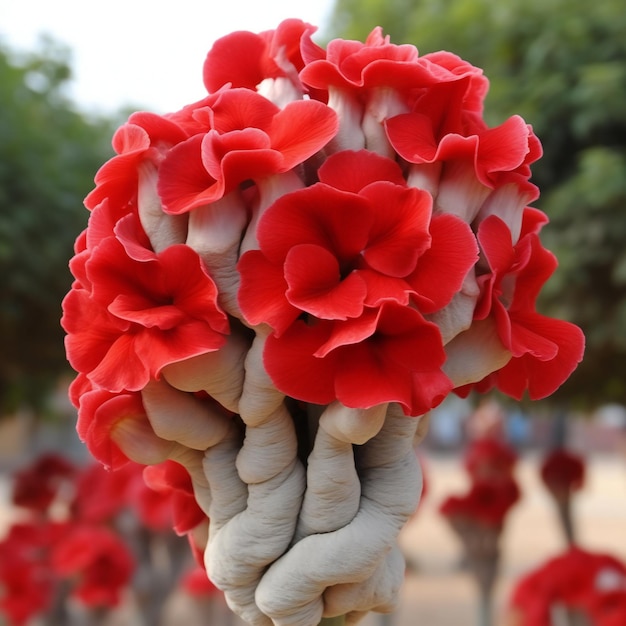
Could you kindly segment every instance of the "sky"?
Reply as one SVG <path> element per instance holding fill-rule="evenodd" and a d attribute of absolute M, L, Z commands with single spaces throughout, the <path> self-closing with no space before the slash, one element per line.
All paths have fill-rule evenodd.
<path fill-rule="evenodd" d="M 0 40 L 13 51 L 33 51 L 41 34 L 46 34 L 70 48 L 73 79 L 69 92 L 70 97 L 85 111 L 108 114 L 124 107 L 148 110 L 161 114 L 179 109 L 205 95 L 202 79 L 202 65 L 207 52 L 215 40 L 235 30 L 261 31 L 275 28 L 285 18 L 296 17 L 315 25 L 322 31 L 332 11 L 334 0 L 168 0 L 108 0 L 104 2 L 89 0 L 0 0 Z"/>

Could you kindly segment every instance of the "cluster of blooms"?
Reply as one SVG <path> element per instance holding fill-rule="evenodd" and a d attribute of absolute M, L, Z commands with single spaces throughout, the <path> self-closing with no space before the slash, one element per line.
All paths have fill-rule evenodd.
<path fill-rule="evenodd" d="M 557 265 L 554 256 L 542 247 L 538 234 L 548 219 L 529 205 L 539 194 L 530 180 L 530 165 L 541 156 L 541 147 L 530 126 L 517 115 L 490 129 L 481 117 L 488 82 L 482 71 L 447 51 L 420 56 L 413 45 L 394 45 L 376 27 L 364 42 L 336 39 L 322 49 L 312 39 L 315 27 L 293 18 L 264 33 L 235 32 L 214 43 L 202 70 L 207 96 L 170 114 L 133 113 L 112 139 L 116 155 L 101 167 L 85 203 L 91 214 L 70 264 L 75 280 L 63 303 L 67 355 L 77 374 L 70 395 L 79 412 L 78 431 L 95 457 L 114 468 L 130 458 L 147 464 L 175 458 L 190 472 L 196 497 L 214 529 L 212 536 L 245 509 L 246 496 L 280 475 L 296 484 L 302 471 L 287 450 L 292 441 L 288 420 L 308 413 L 292 407 L 338 406 L 358 413 L 331 410 L 319 424 L 345 442 L 364 443 L 381 431 L 387 406 L 397 405 L 408 417 L 425 414 L 453 390 L 460 394 L 496 387 L 515 397 L 541 398 L 555 391 L 582 358 L 584 340 L 578 327 L 548 318 L 536 312 L 536 296 Z M 232 600 L 253 623 L 268 623 L 253 604 L 269 600 L 252 590 L 269 565 L 293 544 L 296 521 L 268 521 L 286 534 L 271 533 L 275 556 L 264 555 L 248 575 L 223 571 L 222 588 L 248 578 L 251 587 Z M 210 476 L 210 448 L 244 445 L 235 467 L 231 452 L 220 457 L 243 490 L 224 511 L 217 512 L 219 471 Z M 337 530 L 357 517 L 358 487 L 355 500 L 337 491 L 335 500 L 357 507 L 327 526 L 298 522 L 305 529 Z M 283 429 L 271 437 L 285 452 L 270 459 L 250 428 Z M 266 515 L 298 516 L 302 484 L 271 512 L 265 498 Z M 397 471 L 401 473 L 406 439 L 413 437 L 406 427 L 390 426 L 386 435 L 398 440 Z M 223 556 L 214 548 L 214 576 L 241 555 Z M 383 462 L 375 445 L 369 467 Z M 227 550 L 234 549 L 228 533 L 221 533 Z M 305 619 L 317 624 L 319 607 Z M 402 487 L 396 480 L 399 507 Z"/>
<path fill-rule="evenodd" d="M 552 626 L 560 613 L 579 615 L 587 623 L 594 626 L 620 626 L 626 623 L 626 565 L 617 559 L 607 554 L 590 552 L 575 546 L 570 548 L 564 553 L 551 559 L 522 578 L 513 590 L 510 601 L 513 624 L 517 626 Z"/>
<path fill-rule="evenodd" d="M 46 615 L 67 598 L 89 609 L 106 609 L 118 606 L 131 585 L 137 564 L 136 552 L 119 528 L 120 513 L 130 509 L 141 527 L 156 532 L 170 531 L 173 525 L 181 534 L 196 526 L 197 511 L 188 475 L 180 473 L 174 462 L 146 468 L 136 464 L 128 464 L 120 472 L 106 472 L 100 463 L 80 467 L 55 454 L 45 454 L 13 476 L 12 503 L 19 515 L 0 544 L 0 612 L 15 626 L 26 624 L 34 617 Z"/>
<path fill-rule="evenodd" d="M 517 115 L 492 129 L 481 118 L 487 82 L 481 70 L 447 52 L 419 56 L 413 45 L 392 45 L 376 28 L 364 43 L 335 39 L 325 51 L 311 41 L 312 26 L 289 19 L 275 30 L 258 35 L 238 31 L 222 39 L 210 50 L 203 71 L 209 96 L 170 115 L 134 113 L 114 136 L 115 157 L 101 168 L 85 204 L 92 212 L 89 226 L 79 239 L 71 266 L 76 282 L 63 303 L 68 356 L 83 381 L 81 395 L 92 389 L 131 394 L 165 373 L 166 366 L 223 348 L 235 318 L 272 327 L 263 359 L 274 384 L 288 396 L 322 405 L 338 398 L 348 406 L 364 407 L 387 401 L 400 401 L 410 416 L 426 412 L 454 388 L 478 380 L 518 397 L 527 389 L 533 399 L 548 395 L 564 381 L 582 356 L 582 335 L 573 325 L 541 316 L 535 309 L 537 294 L 556 266 L 555 258 L 541 246 L 538 235 L 547 218 L 526 205 L 539 196 L 529 180 L 531 163 L 541 155 L 540 144 L 529 126 Z M 214 258 L 236 237 L 237 271 Z"/>

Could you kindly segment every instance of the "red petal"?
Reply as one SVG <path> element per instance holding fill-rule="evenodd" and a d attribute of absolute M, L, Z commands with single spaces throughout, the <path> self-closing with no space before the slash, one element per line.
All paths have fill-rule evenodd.
<path fill-rule="evenodd" d="M 267 338 L 263 359 L 265 367 L 275 385 L 280 391 L 293 398 L 318 404 L 327 404 L 335 400 L 334 383 L 336 361 L 332 354 L 323 359 L 313 356 L 319 347 L 327 338 L 331 323 L 321 322 L 314 326 L 308 326 L 301 320 L 294 323 L 280 338 L 272 335 Z"/>
<path fill-rule="evenodd" d="M 478 248 L 476 240 L 469 226 L 459 218 L 450 214 L 438 214 L 433 217 L 429 227 L 432 240 L 430 248 L 419 258 L 415 271 L 406 279 L 415 292 L 415 299 L 421 312 L 425 314 L 432 313 L 446 306 L 460 289 L 466 276 L 478 259 Z"/>
<path fill-rule="evenodd" d="M 259 129 L 265 133 L 268 133 L 274 118 L 281 110 L 276 105 L 255 91 L 233 88 L 224 91 L 211 107 L 214 116 L 213 129 L 220 134 L 227 134 L 233 131 L 248 129 Z"/>
<path fill-rule="evenodd" d="M 334 154 L 328 157 L 321 166 L 318 171 L 319 180 L 337 189 L 354 193 L 358 193 L 366 186 L 372 183 L 384 180 L 402 186 L 407 186 L 398 163 L 368 150 L 352 151 L 346 150 Z"/>
<path fill-rule="evenodd" d="M 284 268 L 285 278 L 289 287 L 286 293 L 287 299 L 292 305 L 321 319 L 345 319 L 359 316 L 363 309 L 363 303 L 366 293 L 365 284 L 357 273 L 352 273 L 342 280 L 338 261 L 328 250 L 312 244 L 304 244 L 293 247 L 287 255 Z"/>
<path fill-rule="evenodd" d="M 203 73 L 204 85 L 209 92 L 214 92 L 230 82 L 234 88 L 241 87 L 253 89 L 264 79 L 259 63 L 265 52 L 265 41 L 257 34 L 246 31 L 236 31 L 215 41 L 204 62 Z"/>
<path fill-rule="evenodd" d="M 400 156 L 411 163 L 427 163 L 432 162 L 436 159 L 438 143 L 434 133 L 432 120 L 426 115 L 419 113 L 406 113 L 386 120 L 385 125 L 388 138 L 393 147 Z"/>
<path fill-rule="evenodd" d="M 527 125 L 521 117 L 513 116 L 502 124 L 481 134 L 479 144 L 477 170 L 479 178 L 484 184 L 488 184 L 484 176 L 481 176 L 481 171 L 488 175 L 492 172 L 509 171 L 513 170 L 523 162 L 529 151 L 529 130 Z"/>
<path fill-rule="evenodd" d="M 158 142 L 162 145 L 174 145 L 185 140 L 188 136 L 180 126 L 173 121 L 159 115 L 150 112 L 141 111 L 130 114 L 129 123 L 134 124 L 144 129 L 150 138 L 152 146 Z"/>
<path fill-rule="evenodd" d="M 516 248 L 521 249 L 523 245 L 528 245 L 528 259 L 518 271 L 512 303 L 508 310 L 512 311 L 534 309 L 540 290 L 556 269 L 557 263 L 556 257 L 549 251 L 542 246 L 539 238 L 536 234 L 532 233 L 523 237 Z"/>
<path fill-rule="evenodd" d="M 163 202 L 163 209 L 167 212 L 173 214 L 180 214 L 217 199 L 214 187 L 216 181 L 207 171 L 203 164 L 201 155 L 203 135 L 199 134 L 177 145 L 168 152 L 159 169 L 158 193 Z"/>
<path fill-rule="evenodd" d="M 345 346 L 353 345 L 362 342 L 370 337 L 376 332 L 378 320 L 380 315 L 379 310 L 372 309 L 368 309 L 359 318 L 333 323 L 327 340 L 319 347 L 315 353 L 316 357 L 323 358 L 336 349 Z"/>
<path fill-rule="evenodd" d="M 511 268 L 514 258 L 514 250 L 511 238 L 511 233 L 505 222 L 495 215 L 491 215 L 482 221 L 479 227 L 477 237 L 480 244 L 485 254 L 489 266 L 494 274 L 498 276 L 503 276 Z"/>
<path fill-rule="evenodd" d="M 405 279 L 390 277 L 371 270 L 363 269 L 359 271 L 359 276 L 364 280 L 367 287 L 367 295 L 364 303 L 369 307 L 379 307 L 384 301 L 393 301 L 406 306 L 409 302 L 409 295 L 413 293 L 413 288 L 409 285 Z"/>
<path fill-rule="evenodd" d="M 374 220 L 367 245 L 363 253 L 365 259 L 371 268 L 392 277 L 405 277 L 414 270 L 420 256 L 430 247 L 431 239 L 428 229 L 431 216 L 432 199 L 429 193 L 414 188 L 400 187 L 390 183 L 381 182 L 370 185 L 360 193 L 370 201 Z"/>
<path fill-rule="evenodd" d="M 103 390 L 94 390 L 82 396 L 78 413 L 77 430 L 79 436 L 94 457 L 108 468 L 116 469 L 127 463 L 129 459 L 119 447 L 111 438 L 111 433 L 118 421 L 126 419 L 142 420 L 149 425 L 139 394 L 124 393 L 117 396 Z"/>
<path fill-rule="evenodd" d="M 104 356 L 99 363 L 89 374 L 89 378 L 97 385 L 102 388 L 115 393 L 125 390 L 132 391 L 139 391 L 146 385 L 150 377 L 148 369 L 136 353 L 135 336 L 131 334 L 122 334 L 112 343 Z"/>
<path fill-rule="evenodd" d="M 249 251 L 244 254 L 239 261 L 237 267 L 241 277 L 241 283 L 238 294 L 239 305 L 246 320 L 253 326 L 263 323 L 269 324 L 274 330 L 277 335 L 281 335 L 291 323 L 295 321 L 302 312 L 287 301 L 285 294 L 287 287 L 283 272 L 282 265 L 271 264 L 260 251 Z"/>
<path fill-rule="evenodd" d="M 154 378 L 158 377 L 162 368 L 169 364 L 185 360 L 185 359 L 219 349 L 225 342 L 225 337 L 221 332 L 217 332 L 204 321 L 192 320 L 186 320 L 170 330 L 162 331 L 158 329 L 146 329 L 138 333 L 134 341 L 133 349 L 143 364 L 144 369 Z"/>
<path fill-rule="evenodd" d="M 265 213 L 259 223 L 258 230 L 258 238 L 261 249 L 270 261 L 282 263 L 288 252 L 293 246 L 301 244 L 315 244 L 332 251 L 341 262 L 354 259 L 365 247 L 371 223 L 370 208 L 365 200 L 353 194 L 340 191 L 323 184 L 316 184 L 310 187 L 290 193 L 279 198 Z"/>
<path fill-rule="evenodd" d="M 130 323 L 115 318 L 93 300 L 84 289 L 72 289 L 63 300 L 63 316 L 61 322 L 63 327 L 68 334 L 65 338 L 65 346 L 68 359 L 73 368 L 77 371 L 88 374 L 97 366 L 120 334 L 127 331 Z"/>
<path fill-rule="evenodd" d="M 150 300 L 140 294 L 134 295 L 121 294 L 109 305 L 108 310 L 114 315 L 122 319 L 139 324 L 147 328 L 154 327 L 165 330 L 173 328 L 184 320 L 184 314 L 176 307 L 172 305 L 163 306 L 159 305 L 154 306 Z"/>
<path fill-rule="evenodd" d="M 440 372 L 445 356 L 437 326 L 426 321 L 414 310 L 390 304 L 381 308 L 375 333 L 364 341 L 337 350 L 339 361 L 336 376 L 337 398 L 348 406 L 365 408 L 382 402 L 397 401 L 403 405 L 407 414 L 416 415 L 423 413 L 441 401 L 444 387 L 449 392 L 453 384 Z M 421 381 L 430 381 L 431 385 L 422 387 L 419 392 L 413 387 Z M 424 401 L 425 396 L 429 396 L 428 387 L 433 394 Z"/>
<path fill-rule="evenodd" d="M 527 388 L 531 400 L 543 399 L 553 393 L 570 375 L 582 359 L 584 348 L 584 336 L 581 330 L 572 324 L 564 321 L 547 318 L 536 314 L 525 319 L 525 325 L 539 335 L 546 336 L 558 346 L 558 352 L 554 359 L 548 360 L 540 360 L 534 357 L 529 353 L 517 358 L 513 358 L 506 366 L 497 373 L 497 387 L 505 393 L 519 400 Z"/>
<path fill-rule="evenodd" d="M 324 104 L 313 100 L 302 100 L 288 103 L 285 108 L 275 115 L 269 132 L 273 149 L 280 152 L 284 160 L 282 172 L 288 170 L 303 162 L 320 150 L 334 137 L 338 129 L 338 121 L 336 113 Z"/>

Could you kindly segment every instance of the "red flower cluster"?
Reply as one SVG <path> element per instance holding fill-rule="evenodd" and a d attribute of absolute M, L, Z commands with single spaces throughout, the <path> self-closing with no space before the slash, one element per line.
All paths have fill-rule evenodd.
<path fill-rule="evenodd" d="M 533 399 L 551 394 L 569 375 L 583 355 L 583 336 L 572 324 L 544 317 L 534 310 L 540 288 L 554 270 L 555 258 L 541 246 L 538 235 L 546 217 L 526 205 L 539 196 L 530 179 L 530 165 L 542 154 L 531 127 L 516 115 L 493 129 L 482 120 L 482 107 L 488 84 L 480 69 L 445 51 L 421 56 L 413 45 L 394 45 L 376 27 L 364 42 L 333 40 L 325 51 L 311 40 L 315 28 L 294 18 L 265 33 L 234 32 L 216 42 L 203 65 L 207 96 L 171 114 L 134 113 L 112 140 L 117 154 L 99 170 L 85 205 L 92 211 L 87 229 L 78 240 L 71 266 L 76 280 L 62 307 L 68 358 L 82 378 L 74 397 L 85 419 L 80 432 L 111 463 L 121 460 L 119 450 L 103 448 L 128 409 L 135 417 L 143 413 L 133 396 L 170 366 L 221 349 L 234 317 L 250 326 L 269 325 L 271 332 L 264 354 L 264 364 L 277 389 L 301 401 L 325 404 L 337 399 L 347 406 L 365 408 L 388 401 L 400 402 L 409 416 L 425 413 L 454 389 L 463 395 L 475 384 L 480 391 L 495 386 L 517 398 L 527 390 Z M 105 412 L 100 424 L 94 427 L 94 415 Z"/>
<path fill-rule="evenodd" d="M 556 607 L 580 613 L 594 626 L 619 626 L 626 623 L 626 565 L 610 555 L 590 552 L 574 546 L 562 554 L 549 560 L 544 564 L 521 579 L 513 590 L 510 602 L 511 606 L 519 617 L 519 626 L 548 626 L 552 624 L 551 613 Z"/>
<path fill-rule="evenodd" d="M 70 596 L 88 607 L 114 607 L 120 602 L 122 593 L 130 585 L 135 569 L 135 557 L 128 544 L 113 528 L 117 516 L 125 510 L 132 510 L 142 526 L 159 531 L 169 531 L 173 527 L 183 535 L 207 519 L 196 505 L 189 476 L 181 466 L 172 462 L 151 468 L 150 480 L 144 482 L 142 465 L 128 463 L 120 470 L 110 473 L 98 463 L 81 468 L 55 454 L 46 454 L 37 459 L 28 467 L 15 474 L 12 497 L 13 504 L 23 510 L 19 522 L 10 527 L 8 534 L 0 543 L 0 611 L 16 626 L 26 624 L 33 616 L 47 613 L 64 585 L 69 585 Z"/>

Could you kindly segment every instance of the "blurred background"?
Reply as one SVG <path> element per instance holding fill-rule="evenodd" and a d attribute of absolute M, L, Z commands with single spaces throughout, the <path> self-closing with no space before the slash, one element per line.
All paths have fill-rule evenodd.
<path fill-rule="evenodd" d="M 538 205 L 551 220 L 543 232 L 544 245 L 555 253 L 561 265 L 541 294 L 541 312 L 579 324 L 588 339 L 584 362 L 551 399 L 537 403 L 515 403 L 493 394 L 489 412 L 479 398 L 452 399 L 432 413 L 428 438 L 418 449 L 428 485 L 422 504 L 400 538 L 409 564 L 400 609 L 385 624 L 481 624 L 480 595 L 465 538 L 440 509 L 448 497 L 468 491 L 467 453 L 474 441 L 493 436 L 515 451 L 514 477 L 521 493 L 498 528 L 497 577 L 492 590 L 494 624 L 503 624 L 514 582 L 545 560 L 565 550 L 572 540 L 563 524 L 562 508 L 541 476 L 542 465 L 553 449 L 566 449 L 585 463 L 584 481 L 568 501 L 577 545 L 626 560 L 626 220 L 626 15 L 621 0 L 525 0 L 341 0 L 318 2 L 229 2 L 218 9 L 180 0 L 172 11 L 146 2 L 109 2 L 96 17 L 90 4 L 61 0 L 55 3 L 7 1 L 0 11 L 0 541 L 22 513 L 12 500 L 15 473 L 47 452 L 59 453 L 79 465 L 88 463 L 85 451 L 74 435 L 74 415 L 65 393 L 72 376 L 65 359 L 59 306 L 72 281 L 67 266 L 74 240 L 88 219 L 81 200 L 91 190 L 96 169 L 112 155 L 110 141 L 115 128 L 135 109 L 168 112 L 202 96 L 201 64 L 214 39 L 237 28 L 258 31 L 273 28 L 285 17 L 299 17 L 318 26 L 318 43 L 337 37 L 362 40 L 379 24 L 394 43 L 414 43 L 422 54 L 447 49 L 483 69 L 491 84 L 484 115 L 492 126 L 517 113 L 533 126 L 544 147 L 544 157 L 533 166 L 533 181 L 542 189 Z M 165 625 L 193 624 L 191 602 L 181 601 L 174 583 Z M 210 593 L 203 589 L 194 600 L 201 616 Z M 236 622 L 218 607 L 212 624 Z M 140 624 L 136 615 L 124 623 L 124 610 L 114 610 L 116 623 Z M 103 623 L 112 616 L 100 614 L 87 623 Z M 366 624 L 380 623 L 371 615 Z"/>

